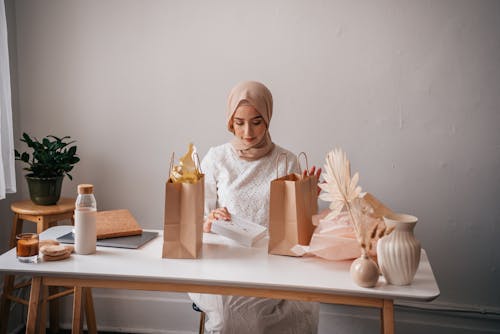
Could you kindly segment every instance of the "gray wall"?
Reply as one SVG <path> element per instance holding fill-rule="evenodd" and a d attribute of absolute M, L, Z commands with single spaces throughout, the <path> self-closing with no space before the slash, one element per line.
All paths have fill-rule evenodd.
<path fill-rule="evenodd" d="M 99 209 L 129 208 L 144 228 L 162 228 L 164 188 L 170 152 L 183 153 L 191 140 L 203 156 L 209 147 L 226 142 L 231 136 L 225 129 L 225 103 L 228 90 L 238 81 L 250 79 L 264 81 L 273 93 L 276 107 L 270 130 L 274 141 L 295 152 L 307 151 L 310 162 L 322 166 L 326 152 L 339 145 L 347 151 L 354 171 L 360 171 L 360 184 L 394 210 L 418 215 L 417 235 L 430 258 L 442 293 L 436 304 L 495 312 L 500 312 L 500 256 L 498 239 L 500 222 L 500 173 L 500 1 L 258 1 L 239 3 L 232 1 L 16 1 L 9 31 L 15 40 L 15 104 L 16 140 L 23 131 L 41 137 L 48 134 L 69 135 L 78 140 L 81 163 L 76 166 L 74 181 L 64 180 L 64 196 L 75 196 L 77 183 L 95 183 Z M 7 205 L 12 196 L 0 205 L 1 250 L 5 250 L 11 217 Z M 21 165 L 17 165 L 19 197 L 27 196 Z"/>

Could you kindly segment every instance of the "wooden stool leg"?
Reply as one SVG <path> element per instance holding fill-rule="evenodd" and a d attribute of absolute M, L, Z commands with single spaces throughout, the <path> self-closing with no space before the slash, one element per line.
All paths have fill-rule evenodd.
<path fill-rule="evenodd" d="M 200 315 L 199 332 L 199 334 L 203 334 L 205 331 L 204 332 L 205 318 L 205 313 L 202 311 Z"/>
<path fill-rule="evenodd" d="M 32 334 L 36 333 L 37 316 L 39 304 L 40 295 L 42 283 L 42 277 L 33 277 L 32 282 L 30 297 L 28 309 L 28 313 L 26 329 L 26 334 Z"/>
<path fill-rule="evenodd" d="M 3 292 L 0 301 L 0 334 L 6 334 L 8 329 L 8 323 L 10 311 L 10 307 L 11 303 L 7 296 L 11 294 L 13 290 L 15 275 L 5 275 L 4 280 Z"/>
<path fill-rule="evenodd" d="M 16 247 L 16 235 L 20 234 L 22 231 L 23 224 L 23 220 L 19 218 L 19 214 L 14 214 L 13 223 L 11 231 L 11 234 L 9 242 L 9 248 L 13 248 Z"/>
<path fill-rule="evenodd" d="M 45 216 L 43 217 L 42 217 L 41 221 L 37 222 L 37 233 L 40 234 L 44 231 L 48 229 L 49 227 L 49 222 L 46 216 Z"/>
<path fill-rule="evenodd" d="M 87 330 L 89 334 L 97 334 L 97 331 L 95 314 L 92 295 L 91 288 L 82 288 L 84 289 L 85 301 L 85 311 L 86 316 Z"/>
<path fill-rule="evenodd" d="M 50 332 L 53 333 L 58 333 L 59 331 L 59 301 L 57 298 L 50 301 L 49 306 L 50 312 L 49 310 L 50 320 Z M 59 290 L 58 287 L 49 287 L 49 293 L 51 296 L 57 294 Z"/>
<path fill-rule="evenodd" d="M 73 315 L 72 334 L 78 334 L 82 333 L 82 323 L 83 325 L 82 319 L 83 321 L 82 312 L 82 301 L 83 297 L 82 288 L 80 287 L 75 287 L 73 309 Z"/>

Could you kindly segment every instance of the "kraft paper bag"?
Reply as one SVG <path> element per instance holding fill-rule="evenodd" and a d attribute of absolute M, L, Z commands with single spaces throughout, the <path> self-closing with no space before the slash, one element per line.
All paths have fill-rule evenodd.
<path fill-rule="evenodd" d="M 164 232 L 164 238 L 162 258 L 189 259 L 199 258 L 201 254 L 203 234 L 204 202 L 204 176 L 202 173 L 197 182 L 192 183 L 184 182 L 175 183 L 170 179 L 166 182 L 165 197 Z"/>
<path fill-rule="evenodd" d="M 298 256 L 292 249 L 295 245 L 309 245 L 314 229 L 312 221 L 312 216 L 316 214 L 318 210 L 318 205 L 317 201 L 318 195 L 317 188 L 318 178 L 315 176 L 303 176 L 300 174 L 289 174 L 271 181 L 270 192 L 269 227 L 269 238 L 268 253 L 277 255 Z M 280 158 L 278 156 L 277 165 Z"/>

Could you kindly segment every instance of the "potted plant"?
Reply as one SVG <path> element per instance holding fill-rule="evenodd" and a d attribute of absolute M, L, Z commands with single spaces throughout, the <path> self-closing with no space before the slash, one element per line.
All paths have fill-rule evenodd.
<path fill-rule="evenodd" d="M 51 205 L 56 204 L 60 197 L 63 178 L 66 174 L 72 181 L 72 177 L 69 173 L 73 168 L 75 164 L 79 162 L 80 158 L 76 156 L 77 146 L 69 146 L 76 141 L 66 141 L 71 138 L 67 136 L 61 138 L 51 135 L 45 137 L 40 141 L 34 137 L 32 138 L 24 132 L 20 140 L 33 150 L 32 155 L 27 152 L 20 153 L 15 149 L 15 158 L 29 165 L 23 169 L 29 172 L 26 176 L 31 200 L 36 204 L 43 205 Z"/>

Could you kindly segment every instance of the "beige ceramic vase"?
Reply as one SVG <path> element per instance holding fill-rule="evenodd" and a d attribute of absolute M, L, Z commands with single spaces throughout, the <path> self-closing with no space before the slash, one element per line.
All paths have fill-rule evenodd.
<path fill-rule="evenodd" d="M 388 284 L 399 285 L 407 285 L 411 283 L 416 273 L 420 261 L 421 249 L 420 243 L 415 237 L 413 231 L 418 220 L 417 217 L 405 214 L 392 214 L 383 218 L 388 228 L 393 227 L 395 228 L 393 232 L 379 240 L 377 244 L 377 256 L 380 269 Z"/>
<path fill-rule="evenodd" d="M 378 281 L 379 277 L 379 269 L 375 261 L 368 255 L 363 248 L 362 254 L 359 258 L 355 259 L 351 265 L 350 270 L 351 277 L 356 284 L 362 287 L 370 288 L 375 286 Z"/>

